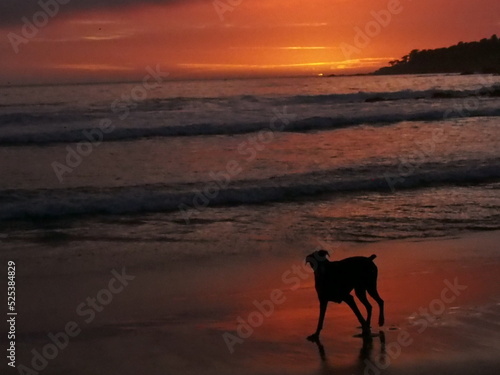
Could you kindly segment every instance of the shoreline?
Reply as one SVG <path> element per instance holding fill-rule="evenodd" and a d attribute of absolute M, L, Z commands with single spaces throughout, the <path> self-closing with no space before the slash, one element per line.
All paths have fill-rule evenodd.
<path fill-rule="evenodd" d="M 385 346 L 378 328 L 373 326 L 379 311 L 373 300 L 372 341 L 363 342 L 354 316 L 346 305 L 329 304 L 322 336 L 322 348 L 305 340 L 315 327 L 318 310 L 313 278 L 303 266 L 302 252 L 306 255 L 308 249 L 276 252 L 198 260 L 191 257 L 169 261 L 168 255 L 151 252 L 146 255 L 139 252 L 129 254 L 123 263 L 100 256 L 100 272 L 86 273 L 87 267 L 71 266 L 76 272 L 55 273 L 41 277 L 35 266 L 29 271 L 25 263 L 20 267 L 18 294 L 21 315 L 17 345 L 18 363 L 29 364 L 32 348 L 43 349 L 49 332 L 60 332 L 69 320 L 79 323 L 82 331 L 57 358 L 51 360 L 44 374 L 87 374 L 91 373 L 122 374 L 148 373 L 217 374 L 241 373 L 246 374 L 364 374 L 368 373 L 421 374 L 431 372 L 463 374 L 467 373 L 492 374 L 498 369 L 500 294 L 498 267 L 500 258 L 497 248 L 500 231 L 467 234 L 459 238 L 422 241 L 396 241 L 365 244 L 348 244 L 331 252 L 332 259 L 375 253 L 379 274 L 379 291 L 386 304 L 386 326 L 381 331 L 385 336 Z M 111 276 L 109 266 L 114 263 L 114 270 L 124 269 L 135 278 L 86 324 L 87 315 L 79 315 L 76 308 L 89 297 L 95 296 L 108 285 Z M 230 352 L 223 337 L 226 332 L 238 338 L 238 330 L 253 312 L 253 322 L 260 323 L 258 306 L 264 306 L 276 289 L 282 292 L 269 316 L 262 316 L 262 322 L 251 328 L 252 332 Z M 299 277 L 299 282 L 286 282 L 293 275 Z M 466 286 L 452 293 L 451 285 Z M 432 313 L 428 319 L 421 309 Z M 370 372 L 368 362 L 376 366 Z"/>

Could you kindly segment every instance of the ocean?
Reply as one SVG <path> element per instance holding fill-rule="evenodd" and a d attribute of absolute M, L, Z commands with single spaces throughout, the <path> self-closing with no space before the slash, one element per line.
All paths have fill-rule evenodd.
<path fill-rule="evenodd" d="M 181 256 L 283 251 L 288 248 L 311 246 L 318 241 L 334 242 L 343 241 L 361 242 L 453 236 L 467 232 L 500 229 L 500 75 L 414 75 L 253 79 L 201 81 L 169 81 L 146 87 L 141 83 L 66 85 L 0 88 L 0 240 L 13 255 L 28 247 L 52 256 L 71 257 L 86 251 L 139 251 L 143 246 Z"/>

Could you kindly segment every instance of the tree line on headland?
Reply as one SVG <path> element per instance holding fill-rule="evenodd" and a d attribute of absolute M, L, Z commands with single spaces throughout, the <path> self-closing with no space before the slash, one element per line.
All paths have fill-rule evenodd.
<path fill-rule="evenodd" d="M 485 38 L 477 42 L 461 42 L 450 47 L 427 50 L 413 50 L 409 54 L 404 56 L 399 60 L 394 60 L 389 62 L 390 66 L 382 68 L 372 73 L 378 75 L 401 74 L 421 74 L 444 73 L 460 73 L 465 74 L 482 73 L 500 74 L 500 41 L 495 34 L 490 39 Z"/>

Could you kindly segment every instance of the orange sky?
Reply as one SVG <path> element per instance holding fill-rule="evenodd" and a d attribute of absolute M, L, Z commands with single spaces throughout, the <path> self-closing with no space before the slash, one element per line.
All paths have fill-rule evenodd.
<path fill-rule="evenodd" d="M 145 75 L 145 67 L 160 64 L 162 70 L 170 72 L 172 78 L 192 78 L 261 75 L 320 74 L 366 72 L 387 64 L 389 60 L 400 57 L 415 48 L 434 48 L 489 37 L 500 30 L 500 2 L 496 0 L 229 0 L 218 0 L 220 14 L 226 5 L 228 10 L 220 16 L 214 7 L 214 0 L 57 0 L 64 4 L 54 16 L 47 16 L 46 25 L 37 0 L 2 0 L 0 7 L 0 84 L 13 83 L 30 83 L 98 81 L 139 79 Z M 23 26 L 26 19 L 31 21 L 38 14 L 36 35 L 23 34 Z M 367 27 L 372 36 L 362 40 L 355 40 L 357 33 Z M 392 19 L 376 21 L 373 12 L 382 12 Z M 56 0 L 40 0 L 47 3 Z"/>

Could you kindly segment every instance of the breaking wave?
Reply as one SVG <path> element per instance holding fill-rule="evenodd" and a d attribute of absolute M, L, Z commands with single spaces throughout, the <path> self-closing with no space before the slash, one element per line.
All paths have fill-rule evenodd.
<path fill-rule="evenodd" d="M 419 166 L 419 172 L 407 176 L 398 175 L 398 165 L 391 165 L 356 168 L 346 168 L 280 176 L 263 180 L 243 180 L 230 182 L 223 179 L 189 184 L 173 185 L 156 184 L 125 187 L 33 190 L 8 190 L 0 191 L 0 202 L 2 206 L 0 220 L 42 219 L 76 215 L 128 214 L 182 210 L 186 213 L 193 209 L 201 209 L 212 206 L 229 205 L 257 204 L 315 198 L 322 194 L 342 194 L 362 191 L 369 192 L 390 192 L 394 190 L 423 188 L 439 185 L 454 185 L 483 183 L 500 179 L 499 159 L 477 162 L 471 161 L 454 163 L 453 165 L 434 163 Z"/>

